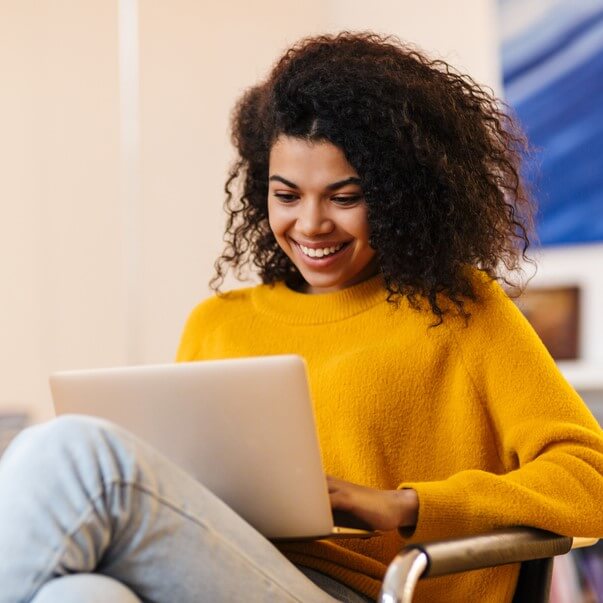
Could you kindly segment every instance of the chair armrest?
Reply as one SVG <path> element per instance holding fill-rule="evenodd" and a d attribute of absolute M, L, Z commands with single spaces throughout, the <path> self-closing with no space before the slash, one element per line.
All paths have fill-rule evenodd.
<path fill-rule="evenodd" d="M 573 539 L 533 528 L 522 527 L 499 530 L 475 536 L 411 545 L 402 550 L 391 563 L 386 573 L 379 599 L 380 603 L 409 603 L 412 599 L 417 582 L 421 578 L 438 576 L 536 559 L 543 559 L 566 553 L 572 548 Z"/>

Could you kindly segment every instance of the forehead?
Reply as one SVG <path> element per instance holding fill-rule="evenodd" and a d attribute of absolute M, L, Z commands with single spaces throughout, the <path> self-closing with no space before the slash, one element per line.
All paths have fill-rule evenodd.
<path fill-rule="evenodd" d="M 324 185 L 358 175 L 356 171 L 348 162 L 342 150 L 328 141 L 308 141 L 303 139 L 285 136 L 280 136 L 272 147 L 269 160 L 269 175 L 279 175 L 301 186 Z"/>

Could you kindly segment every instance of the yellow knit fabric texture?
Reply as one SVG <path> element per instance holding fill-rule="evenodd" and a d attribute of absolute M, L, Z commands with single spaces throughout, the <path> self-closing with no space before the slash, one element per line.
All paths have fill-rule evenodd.
<path fill-rule="evenodd" d="M 603 434 L 596 420 L 560 372 L 534 331 L 498 285 L 474 272 L 478 300 L 465 306 L 472 316 L 468 322 L 451 314 L 437 327 L 426 308 L 413 309 L 405 300 L 397 310 L 385 300 L 387 295 L 381 275 L 338 292 L 310 295 L 292 291 L 283 283 L 238 289 L 206 300 L 193 310 L 182 335 L 177 360 L 187 361 L 294 353 L 306 358 L 325 471 L 346 480 L 380 489 L 411 487 L 417 491 L 420 505 L 416 530 L 405 539 L 396 531 L 371 539 L 280 545 L 281 550 L 294 562 L 323 572 L 376 599 L 386 566 L 404 544 L 480 533 L 496 528 L 520 525 L 539 527 L 565 535 L 603 537 Z M 421 581 L 414 599 L 419 602 L 511 601 L 519 567 L 508 566 Z"/>

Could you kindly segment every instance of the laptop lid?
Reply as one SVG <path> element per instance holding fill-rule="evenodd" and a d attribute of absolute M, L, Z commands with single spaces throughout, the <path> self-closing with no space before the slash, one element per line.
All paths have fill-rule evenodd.
<path fill-rule="evenodd" d="M 330 534 L 333 530 L 333 522 L 316 433 L 304 358 L 296 355 L 268 356 L 161 365 L 156 365 L 62 372 L 50 376 L 50 385 L 57 415 L 74 413 L 101 417 L 117 423 L 148 442 L 195 477 L 268 538 L 283 539 L 313 538 Z"/>

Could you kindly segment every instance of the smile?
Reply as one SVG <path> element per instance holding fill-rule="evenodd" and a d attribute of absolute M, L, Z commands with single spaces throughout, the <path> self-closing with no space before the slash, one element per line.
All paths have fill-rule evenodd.
<path fill-rule="evenodd" d="M 295 248 L 306 263 L 316 266 L 325 266 L 330 264 L 346 252 L 345 251 L 350 247 L 350 241 L 345 243 L 341 243 L 335 246 L 315 249 L 306 247 L 294 241 L 293 242 Z"/>
<path fill-rule="evenodd" d="M 322 248 L 308 248 L 301 244 L 298 244 L 303 253 L 308 256 L 314 258 L 320 258 L 325 256 L 332 255 L 339 251 L 344 245 L 344 243 L 341 243 L 335 246 Z"/>

